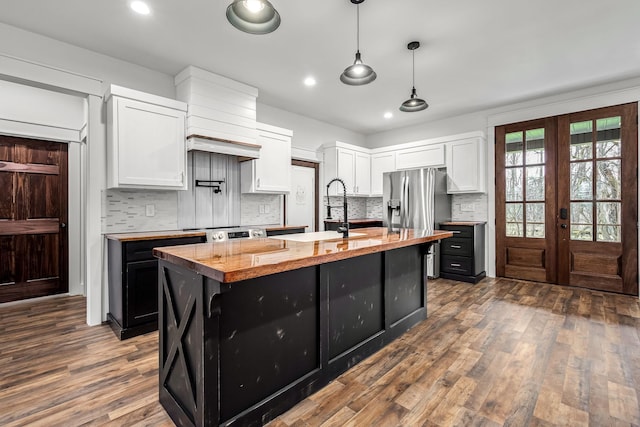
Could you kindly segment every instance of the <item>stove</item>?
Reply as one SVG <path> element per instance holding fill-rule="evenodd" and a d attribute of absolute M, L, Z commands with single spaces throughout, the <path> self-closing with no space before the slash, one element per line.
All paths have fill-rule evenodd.
<path fill-rule="evenodd" d="M 221 242 L 236 239 L 247 239 L 267 237 L 264 229 L 253 227 L 249 227 L 233 226 L 235 227 L 216 228 L 194 229 L 197 230 L 201 230 L 206 232 L 207 242 Z M 188 230 L 194 230 L 193 228 Z"/>

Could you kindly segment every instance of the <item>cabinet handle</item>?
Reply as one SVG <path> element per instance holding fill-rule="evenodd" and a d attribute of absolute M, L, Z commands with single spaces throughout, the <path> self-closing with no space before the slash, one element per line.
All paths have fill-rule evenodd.
<path fill-rule="evenodd" d="M 455 263 L 451 263 L 451 266 L 454 267 L 461 267 L 461 264 Z"/>
<path fill-rule="evenodd" d="M 257 186 L 259 189 L 260 185 L 260 178 L 258 178 L 257 181 Z"/>
<path fill-rule="evenodd" d="M 451 245 L 450 247 L 452 248 L 459 249 L 462 247 L 459 245 Z"/>

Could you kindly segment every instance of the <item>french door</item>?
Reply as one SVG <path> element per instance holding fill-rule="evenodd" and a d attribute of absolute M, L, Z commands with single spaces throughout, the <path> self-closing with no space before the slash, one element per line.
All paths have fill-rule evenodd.
<path fill-rule="evenodd" d="M 498 276 L 575 286 L 638 295 L 637 170 L 637 103 L 628 104 L 496 127 L 496 272 Z"/>

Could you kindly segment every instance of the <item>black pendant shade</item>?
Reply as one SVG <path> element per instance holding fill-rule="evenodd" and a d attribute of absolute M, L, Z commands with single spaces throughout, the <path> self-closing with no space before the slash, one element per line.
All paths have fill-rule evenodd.
<path fill-rule="evenodd" d="M 409 99 L 403 102 L 399 109 L 404 112 L 415 112 L 423 110 L 429 107 L 425 100 L 418 98 L 417 93 L 415 87 L 415 50 L 420 47 L 420 43 L 416 41 L 408 43 L 407 48 L 412 51 L 413 58 L 412 79 L 412 89 L 411 94 Z"/>
<path fill-rule="evenodd" d="M 279 27 L 281 20 L 278 12 L 268 0 L 235 0 L 228 7 L 226 13 L 227 19 L 233 26 L 242 31 L 247 33 L 260 35 L 272 32 Z"/>
<path fill-rule="evenodd" d="M 355 86 L 368 84 L 376 79 L 377 75 L 371 67 L 363 63 L 359 49 L 359 4 L 365 1 L 363 0 L 350 0 L 352 4 L 356 4 L 357 10 L 357 49 L 354 63 L 344 70 L 340 77 L 341 81 L 346 84 Z"/>

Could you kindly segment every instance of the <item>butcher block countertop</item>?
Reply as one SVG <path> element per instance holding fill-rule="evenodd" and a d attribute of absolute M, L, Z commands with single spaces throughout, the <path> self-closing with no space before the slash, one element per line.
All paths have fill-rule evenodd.
<path fill-rule="evenodd" d="M 186 237 L 192 237 L 205 236 L 205 231 L 199 230 L 188 231 L 176 230 L 171 231 L 164 231 L 142 232 L 119 233 L 115 234 L 109 234 L 105 235 L 106 238 L 112 240 L 118 240 L 123 242 L 132 241 L 154 240 L 159 239 L 166 239 Z"/>
<path fill-rule="evenodd" d="M 156 248 L 152 251 L 156 257 L 224 283 L 235 282 L 321 264 L 388 250 L 420 244 L 451 237 L 453 233 L 449 231 L 435 231 L 430 234 L 423 230 L 404 229 L 390 233 L 386 227 L 360 228 L 353 232 L 353 236 L 345 239 L 337 232 L 335 238 L 327 238 L 326 232 L 318 232 L 319 240 L 302 241 L 288 240 L 283 236 L 255 239 L 240 239 L 220 242 Z M 310 238 L 313 233 L 308 233 Z"/>

